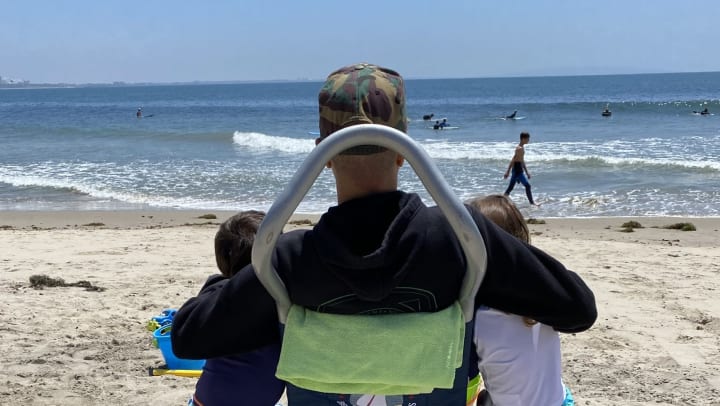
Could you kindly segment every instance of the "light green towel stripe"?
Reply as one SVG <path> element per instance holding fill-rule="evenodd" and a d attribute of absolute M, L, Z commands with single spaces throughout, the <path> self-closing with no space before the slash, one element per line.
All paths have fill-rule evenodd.
<path fill-rule="evenodd" d="M 281 354 L 276 376 L 299 387 L 326 393 L 368 394 L 391 395 L 429 393 L 434 388 L 452 388 L 455 369 L 461 366 L 463 357 L 464 323 L 460 306 L 456 303 L 442 311 L 431 313 L 410 313 L 383 315 L 339 315 L 314 312 L 295 305 L 291 307 L 285 329 Z"/>

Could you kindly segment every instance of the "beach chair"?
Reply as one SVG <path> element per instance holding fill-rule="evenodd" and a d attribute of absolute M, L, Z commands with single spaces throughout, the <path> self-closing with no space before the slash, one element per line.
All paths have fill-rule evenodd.
<path fill-rule="evenodd" d="M 295 174 L 289 185 L 273 203 L 259 229 L 252 252 L 252 262 L 258 278 L 275 300 L 283 337 L 283 348 L 277 376 L 288 381 L 287 390 L 289 404 L 293 406 L 316 405 L 345 406 L 375 404 L 418 406 L 425 405 L 465 405 L 467 401 L 469 355 L 472 338 L 475 296 L 484 276 L 487 258 L 482 237 L 466 208 L 453 193 L 430 158 L 420 146 L 404 133 L 389 127 L 371 124 L 363 124 L 342 129 L 326 139 L 313 150 Z M 409 313 L 367 316 L 318 314 L 291 303 L 285 286 L 272 264 L 273 251 L 278 238 L 288 220 L 329 160 L 346 149 L 357 145 L 378 145 L 401 153 L 412 167 L 452 227 L 465 254 L 467 268 L 456 305 L 436 313 Z M 385 346 L 389 334 L 402 339 L 407 337 L 405 329 L 411 330 L 418 325 L 418 319 L 426 331 L 432 331 L 436 342 L 457 344 L 454 360 L 445 359 L 438 365 L 426 365 L 427 354 L 413 351 L 413 342 L 400 342 L 406 352 L 388 365 Z M 334 326 L 339 324 L 358 327 L 370 324 L 374 327 L 363 331 L 364 346 L 361 354 L 341 354 L 352 364 L 343 368 L 332 362 L 322 362 L 334 358 L 329 352 L 348 351 L 332 334 L 325 334 L 322 326 Z M 295 358 L 304 360 L 302 365 L 292 365 Z M 437 326 L 456 326 L 457 319 L 461 322 L 458 329 Z M 291 365 L 282 365 L 285 358 Z"/>

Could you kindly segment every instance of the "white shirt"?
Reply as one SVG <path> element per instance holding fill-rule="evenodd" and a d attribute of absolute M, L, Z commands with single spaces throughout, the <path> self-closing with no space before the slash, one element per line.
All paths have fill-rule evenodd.
<path fill-rule="evenodd" d="M 562 381 L 560 341 L 558 334 L 551 327 L 538 323 L 529 327 L 524 323 L 522 317 L 482 306 L 476 311 L 474 339 L 479 359 L 478 366 L 483 378 L 485 387 L 492 399 L 494 406 L 562 406 L 565 396 L 565 391 Z"/>

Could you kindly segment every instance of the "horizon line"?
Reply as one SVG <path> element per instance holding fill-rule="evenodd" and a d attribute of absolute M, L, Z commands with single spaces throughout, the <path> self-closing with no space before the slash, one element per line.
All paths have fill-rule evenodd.
<path fill-rule="evenodd" d="M 105 86 L 142 86 L 163 85 L 167 86 L 174 85 L 196 85 L 219 84 L 256 84 L 285 82 L 283 83 L 324 82 L 324 78 L 299 78 L 295 79 L 266 79 L 244 80 L 199 80 L 158 82 L 154 81 L 136 82 L 119 81 L 105 82 L 86 82 L 82 83 L 64 82 L 34 82 L 26 81 L 23 83 L 0 83 L 0 88 L 5 87 L 17 88 L 50 86 L 57 87 Z M 500 76 L 451 76 L 447 77 L 437 76 L 407 76 L 403 78 L 406 80 L 453 80 L 476 79 L 514 79 L 560 77 L 591 77 L 614 76 L 652 75 L 675 74 L 720 73 L 720 69 L 716 71 L 689 71 L 667 72 L 645 72 L 623 73 L 598 73 L 576 74 L 538 74 L 534 75 L 520 74 L 512 74 Z"/>

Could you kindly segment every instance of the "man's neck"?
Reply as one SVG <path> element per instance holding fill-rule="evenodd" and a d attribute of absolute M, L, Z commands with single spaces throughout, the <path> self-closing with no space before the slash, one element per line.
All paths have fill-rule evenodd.
<path fill-rule="evenodd" d="M 337 186 L 337 199 L 339 205 L 347 201 L 372 195 L 381 193 L 392 192 L 397 190 L 397 185 L 392 186 L 379 187 L 367 188 L 358 189 L 360 188 L 341 187 Z"/>

